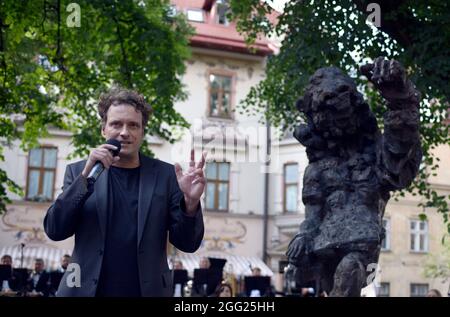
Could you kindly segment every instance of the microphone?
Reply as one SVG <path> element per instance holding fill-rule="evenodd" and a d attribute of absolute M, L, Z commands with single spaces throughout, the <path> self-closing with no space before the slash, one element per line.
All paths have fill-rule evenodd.
<path fill-rule="evenodd" d="M 101 161 L 97 161 L 89 174 L 86 180 L 90 183 L 94 183 L 98 178 L 105 168 Z M 113 156 L 114 157 L 118 155 L 121 149 L 121 144 L 118 140 L 114 139 L 109 139 L 106 143 L 117 147 L 117 150 L 110 150 Z"/>

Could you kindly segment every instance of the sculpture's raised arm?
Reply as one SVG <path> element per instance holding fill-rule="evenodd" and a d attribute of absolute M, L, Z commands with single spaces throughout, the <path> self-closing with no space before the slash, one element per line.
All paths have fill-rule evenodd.
<path fill-rule="evenodd" d="M 373 64 L 368 64 L 361 67 L 361 71 L 374 85 L 387 102 L 388 110 L 384 116 L 384 133 L 381 141 L 378 161 L 380 177 L 387 190 L 396 190 L 405 188 L 412 182 L 418 170 L 422 155 L 420 143 L 419 128 L 419 112 L 420 94 L 417 90 L 414 85 L 406 76 L 406 72 L 400 63 L 395 60 L 386 60 L 382 57 L 378 57 Z"/>

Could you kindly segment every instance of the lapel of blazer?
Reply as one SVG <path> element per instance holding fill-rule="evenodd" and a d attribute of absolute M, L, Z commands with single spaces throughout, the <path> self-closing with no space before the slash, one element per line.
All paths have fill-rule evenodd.
<path fill-rule="evenodd" d="M 154 190 L 156 183 L 157 174 L 157 170 L 155 167 L 155 161 L 145 156 L 140 153 L 140 182 L 139 186 L 138 207 L 138 233 L 137 240 L 138 248 L 143 235 L 145 225 L 148 215 L 150 211 L 150 206 Z"/>
<path fill-rule="evenodd" d="M 108 201 L 108 169 L 105 169 L 95 183 L 94 188 L 94 193 L 96 196 L 96 204 L 101 233 L 104 241 L 106 234 L 107 213 Z"/>

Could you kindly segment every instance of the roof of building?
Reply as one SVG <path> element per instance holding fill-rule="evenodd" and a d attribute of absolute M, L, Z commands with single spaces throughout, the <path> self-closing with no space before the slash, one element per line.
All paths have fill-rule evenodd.
<path fill-rule="evenodd" d="M 186 14 L 190 10 L 196 11 L 203 21 L 194 21 L 188 19 L 190 23 L 196 30 L 195 34 L 191 39 L 191 46 L 198 47 L 223 50 L 246 54 L 252 54 L 262 56 L 270 55 L 277 52 L 272 42 L 265 38 L 258 38 L 252 47 L 256 50 L 254 52 L 250 51 L 243 36 L 237 31 L 235 22 L 231 22 L 227 25 L 217 23 L 217 11 L 216 0 L 171 0 L 172 5 L 175 5 L 177 12 L 182 12 Z M 276 20 L 279 14 L 273 11 L 269 18 L 272 21 Z"/>

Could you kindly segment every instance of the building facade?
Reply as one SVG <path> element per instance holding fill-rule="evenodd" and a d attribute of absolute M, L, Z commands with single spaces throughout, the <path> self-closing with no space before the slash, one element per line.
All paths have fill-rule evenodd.
<path fill-rule="evenodd" d="M 226 20 L 226 1 L 190 0 L 171 1 L 174 13 L 183 12 L 197 32 L 191 41 L 192 57 L 188 60 L 183 82 L 189 98 L 173 106 L 191 125 L 191 129 L 172 132 L 180 137 L 178 142 L 171 144 L 155 137 L 148 139 L 156 158 L 171 163 L 177 162 L 186 165 L 191 145 L 195 150 L 198 158 L 203 150 L 208 151 L 208 162 L 205 168 L 207 187 L 202 201 L 205 221 L 205 237 L 200 249 L 194 254 L 184 254 L 168 245 L 170 260 L 181 259 L 191 274 L 202 256 L 227 258 L 225 271 L 238 277 L 251 274 L 251 268 L 260 266 L 263 275 L 270 275 L 278 291 L 283 289 L 283 271 L 287 246 L 304 218 L 304 207 L 301 200 L 303 173 L 308 162 L 304 148 L 292 136 L 278 140 L 277 130 L 259 123 L 259 117 L 245 115 L 236 110 L 251 88 L 263 79 L 267 57 L 277 52 L 277 43 L 267 39 L 257 40 L 254 51 L 250 51 L 232 23 Z M 5 162 L 0 163 L 12 179 L 24 189 L 25 197 L 11 196 L 13 203 L 8 206 L 8 212 L 0 218 L 0 253 L 13 253 L 15 265 L 30 266 L 33 258 L 40 257 L 47 259 L 47 267 L 57 267 L 60 256 L 73 248 L 73 238 L 60 242 L 53 242 L 43 233 L 42 222 L 50 203 L 61 191 L 66 165 L 76 160 L 67 158 L 72 151 L 70 132 L 50 130 L 50 137 L 40 140 L 40 147 L 28 153 L 23 152 L 17 143 L 10 149 L 5 149 Z M 424 210 L 428 217 L 428 222 L 419 222 L 419 214 L 424 211 L 417 207 L 418 198 L 411 196 L 396 202 L 392 199 L 387 207 L 385 218 L 387 234 L 384 250 L 381 255 L 376 282 L 380 285 L 376 292 L 381 296 L 421 296 L 427 289 L 436 288 L 446 295 L 449 284 L 423 276 L 423 268 L 430 255 L 439 253 L 442 247 L 440 240 L 445 231 L 441 216 L 432 210 Z M 442 192 L 450 193 L 450 169 L 447 162 L 441 160 L 441 169 L 431 183 Z M 450 157 L 449 146 L 437 149 L 438 157 Z M 267 149 L 267 137 L 271 138 L 271 149 Z"/>

